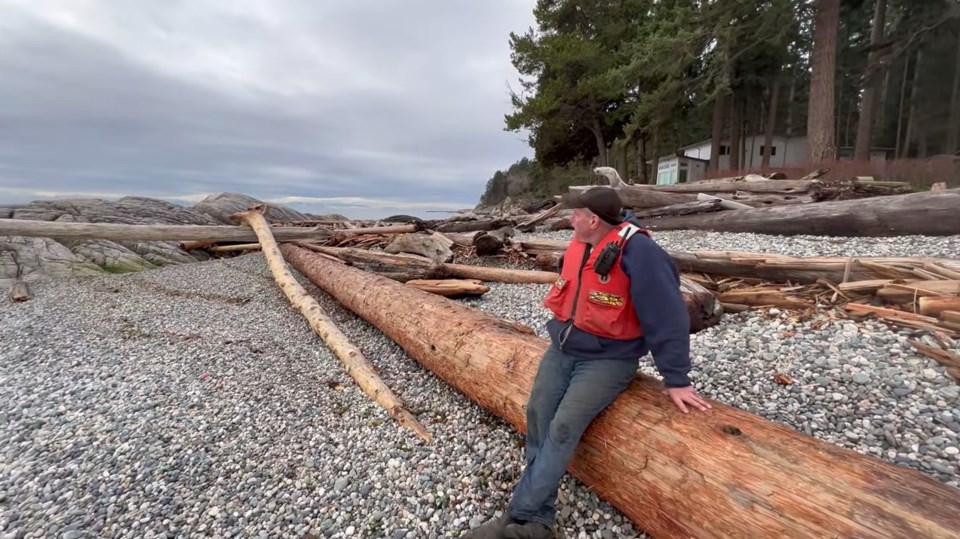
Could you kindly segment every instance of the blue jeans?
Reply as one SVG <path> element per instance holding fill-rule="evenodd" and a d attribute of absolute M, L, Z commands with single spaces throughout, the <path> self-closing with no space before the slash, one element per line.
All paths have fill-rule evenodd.
<path fill-rule="evenodd" d="M 539 522 L 551 527 L 555 519 L 555 504 L 559 485 L 582 435 L 594 418 L 626 388 L 635 376 L 639 360 L 613 360 L 581 358 L 567 355 L 551 344 L 541 360 L 527 406 L 527 434 L 525 446 L 526 467 L 514 491 L 507 512 L 515 520 Z"/>

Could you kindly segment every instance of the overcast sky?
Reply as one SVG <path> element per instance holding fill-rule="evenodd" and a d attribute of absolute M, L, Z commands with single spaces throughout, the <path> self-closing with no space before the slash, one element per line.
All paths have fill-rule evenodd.
<path fill-rule="evenodd" d="M 510 63 L 509 31 L 523 32 L 533 24 L 533 0 L 460 1 L 452 0 L 163 0 L 0 0 L 0 204 L 60 196 L 118 197 L 125 195 L 155 196 L 185 203 L 222 191 L 239 192 L 315 213 L 336 212 L 359 218 L 473 207 L 493 172 L 531 154 L 523 134 L 504 131 L 503 115 L 510 112 L 508 84 L 517 87 L 518 76 Z"/>

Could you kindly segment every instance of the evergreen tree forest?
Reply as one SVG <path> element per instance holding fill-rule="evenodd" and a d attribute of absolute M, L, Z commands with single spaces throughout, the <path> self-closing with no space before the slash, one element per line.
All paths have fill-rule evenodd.
<path fill-rule="evenodd" d="M 716 176 L 720 140 L 730 141 L 730 169 L 743 170 L 737 160 L 740 141 L 749 136 L 807 136 L 810 169 L 837 159 L 867 160 L 873 148 L 883 148 L 892 159 L 922 159 L 960 153 L 960 0 L 539 0 L 534 10 L 536 27 L 509 36 L 512 62 L 522 78 L 511 90 L 512 109 L 505 115 L 505 129 L 527 134 L 536 159 L 513 165 L 529 172 L 529 188 L 543 194 L 587 181 L 591 166 L 615 166 L 623 179 L 638 183 L 654 183 L 657 158 L 676 153 L 681 146 L 710 139 L 714 145 L 706 174 Z M 491 177 L 484 197 L 489 204 L 507 196 L 507 170 Z"/>

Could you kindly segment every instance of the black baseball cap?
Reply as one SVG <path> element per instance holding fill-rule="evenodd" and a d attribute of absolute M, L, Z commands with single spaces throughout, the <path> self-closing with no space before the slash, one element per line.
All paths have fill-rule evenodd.
<path fill-rule="evenodd" d="M 579 193 L 568 193 L 561 198 L 561 204 L 567 208 L 586 208 L 611 225 L 617 225 L 623 222 L 621 215 L 622 209 L 622 202 L 618 194 L 614 189 L 607 187 L 595 187 Z"/>

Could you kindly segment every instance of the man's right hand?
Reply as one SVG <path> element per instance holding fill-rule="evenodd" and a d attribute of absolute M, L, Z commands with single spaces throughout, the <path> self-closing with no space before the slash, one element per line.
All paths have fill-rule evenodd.
<path fill-rule="evenodd" d="M 677 388 L 667 388 L 667 393 L 679 409 L 684 413 L 688 413 L 688 406 L 704 411 L 712 407 L 696 393 L 692 386 Z"/>

